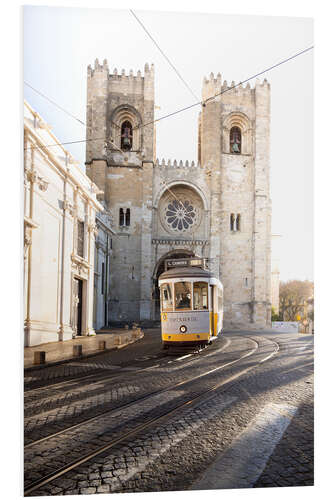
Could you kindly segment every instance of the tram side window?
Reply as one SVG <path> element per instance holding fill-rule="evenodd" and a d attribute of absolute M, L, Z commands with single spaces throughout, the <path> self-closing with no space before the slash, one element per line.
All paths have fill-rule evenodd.
<path fill-rule="evenodd" d="M 172 285 L 168 283 L 166 283 L 161 285 L 161 296 L 162 310 L 165 311 L 172 311 L 173 309 L 172 289 Z"/>
<path fill-rule="evenodd" d="M 189 282 L 177 282 L 179 283 L 175 283 L 175 309 L 178 310 L 187 310 L 191 309 L 191 283 Z"/>
<path fill-rule="evenodd" d="M 208 284 L 205 282 L 195 282 L 194 285 L 193 292 L 194 304 L 193 309 L 196 310 L 208 309 Z"/>

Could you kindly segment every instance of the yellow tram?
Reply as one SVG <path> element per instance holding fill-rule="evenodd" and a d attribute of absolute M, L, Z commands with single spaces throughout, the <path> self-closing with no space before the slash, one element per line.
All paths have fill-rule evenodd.
<path fill-rule="evenodd" d="M 159 277 L 162 340 L 164 348 L 177 345 L 186 346 L 196 346 L 203 347 L 212 342 L 222 332 L 223 316 L 223 287 L 221 282 L 213 276 L 206 268 L 206 259 L 189 258 L 183 259 L 165 260 L 165 270 Z"/>

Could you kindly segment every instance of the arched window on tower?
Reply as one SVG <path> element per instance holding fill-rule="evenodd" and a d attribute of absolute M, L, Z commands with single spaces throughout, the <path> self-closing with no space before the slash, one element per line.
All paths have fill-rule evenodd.
<path fill-rule="evenodd" d="M 236 219 L 236 231 L 240 231 L 240 216 L 241 218 L 240 214 L 237 214 Z"/>
<path fill-rule="evenodd" d="M 127 120 L 122 123 L 121 128 L 121 149 L 125 151 L 129 151 L 132 149 L 133 133 L 132 124 Z"/>
<path fill-rule="evenodd" d="M 239 214 L 232 214 L 234 213 L 230 214 L 230 230 L 235 232 L 241 230 L 240 222 L 241 220 L 241 215 Z"/>
<path fill-rule="evenodd" d="M 241 130 L 237 127 L 232 127 L 230 131 L 230 152 L 234 154 L 240 154 L 241 152 Z"/>
<path fill-rule="evenodd" d="M 125 224 L 125 217 L 123 208 L 120 208 L 119 211 L 119 226 L 124 226 Z"/>
<path fill-rule="evenodd" d="M 233 231 L 234 231 L 235 216 L 234 214 L 230 214 L 230 230 Z"/>
<path fill-rule="evenodd" d="M 126 209 L 125 220 L 125 224 L 126 226 L 130 226 L 130 209 L 128 208 Z"/>

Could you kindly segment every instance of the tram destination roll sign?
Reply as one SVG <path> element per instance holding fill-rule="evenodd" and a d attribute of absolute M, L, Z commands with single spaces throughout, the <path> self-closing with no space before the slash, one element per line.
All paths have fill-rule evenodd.
<path fill-rule="evenodd" d="M 177 259 L 175 260 L 171 259 L 167 259 L 165 262 L 165 268 L 166 270 L 171 268 L 182 267 L 202 267 L 203 269 L 206 267 L 206 263 L 207 259 L 201 258 L 190 258 L 186 259 Z"/>

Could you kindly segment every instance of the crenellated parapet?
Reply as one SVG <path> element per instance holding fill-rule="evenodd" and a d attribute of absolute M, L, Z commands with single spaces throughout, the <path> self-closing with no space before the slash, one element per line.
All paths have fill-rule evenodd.
<path fill-rule="evenodd" d="M 97 57 L 95 60 L 94 66 L 88 65 L 87 72 L 88 78 L 92 78 L 104 74 L 108 79 L 115 80 L 123 80 L 127 81 L 134 80 L 138 80 L 141 82 L 143 78 L 148 79 L 154 79 L 154 64 L 148 65 L 150 64 L 146 63 L 144 69 L 144 74 L 139 69 L 135 75 L 133 69 L 130 69 L 127 75 L 124 68 L 120 71 L 116 68 L 113 69 L 113 72 L 110 72 L 107 60 L 105 58 L 101 65 Z"/>
<path fill-rule="evenodd" d="M 209 78 L 204 77 L 203 81 L 202 94 L 202 99 L 204 100 L 215 95 L 220 93 L 221 92 L 222 82 L 222 78 L 220 73 L 218 73 L 215 79 L 214 73 L 210 73 Z"/>
<path fill-rule="evenodd" d="M 88 79 L 90 76 L 90 78 L 96 75 L 96 74 L 100 74 L 103 73 L 107 75 L 109 74 L 109 69 L 108 64 L 106 59 L 104 59 L 103 64 L 100 64 L 98 58 L 96 58 L 95 61 L 94 66 L 88 65 L 87 70 Z"/>
<path fill-rule="evenodd" d="M 178 163 L 177 160 L 171 161 L 170 159 L 166 160 L 163 158 L 162 160 L 156 159 L 155 166 L 156 168 L 183 169 L 183 168 L 188 169 L 193 168 L 195 169 L 202 168 L 199 162 L 196 162 L 192 161 L 190 162 L 187 160 L 183 162 L 181 159 Z"/>
<path fill-rule="evenodd" d="M 235 81 L 231 81 L 230 85 L 225 79 L 222 84 L 221 74 L 219 72 L 215 77 L 214 73 L 210 73 L 209 78 L 204 77 L 203 81 L 202 94 L 202 99 L 205 100 L 215 95 L 220 94 L 228 90 L 228 94 L 243 94 L 245 95 L 255 91 L 257 88 L 270 90 L 270 85 L 266 78 L 261 82 L 258 78 L 252 88 L 249 82 L 242 84 L 241 82 L 237 85 Z M 218 100 L 218 97 L 215 99 Z"/>

